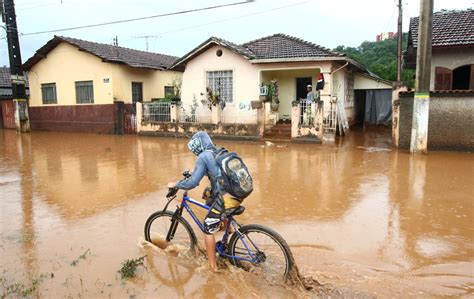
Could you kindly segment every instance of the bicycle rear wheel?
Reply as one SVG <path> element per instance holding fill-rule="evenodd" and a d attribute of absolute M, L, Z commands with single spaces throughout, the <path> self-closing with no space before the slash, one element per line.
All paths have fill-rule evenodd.
<path fill-rule="evenodd" d="M 146 241 L 150 242 L 163 249 L 166 249 L 173 245 L 175 250 L 179 252 L 192 252 L 196 249 L 197 241 L 195 234 L 189 223 L 181 216 L 176 216 L 175 224 L 174 235 L 170 241 L 166 241 L 166 238 L 172 226 L 173 222 L 174 213 L 169 211 L 159 211 L 152 214 L 146 221 L 144 231 Z"/>
<path fill-rule="evenodd" d="M 270 280 L 279 280 L 287 278 L 293 266 L 293 257 L 290 249 L 286 242 L 276 231 L 264 226 L 253 224 L 243 226 L 236 232 L 232 234 L 229 243 L 229 255 L 235 256 L 229 260 L 235 265 L 248 271 L 261 275 Z"/>

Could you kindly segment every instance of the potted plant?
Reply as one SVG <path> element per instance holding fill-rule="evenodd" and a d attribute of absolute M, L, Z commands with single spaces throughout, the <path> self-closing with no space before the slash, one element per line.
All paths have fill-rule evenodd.
<path fill-rule="evenodd" d="M 268 96 L 271 101 L 271 108 L 273 112 L 277 112 L 279 109 L 279 105 L 280 101 L 278 97 L 278 80 L 276 79 L 272 79 L 274 80 L 271 80 L 269 85 L 268 86 Z"/>

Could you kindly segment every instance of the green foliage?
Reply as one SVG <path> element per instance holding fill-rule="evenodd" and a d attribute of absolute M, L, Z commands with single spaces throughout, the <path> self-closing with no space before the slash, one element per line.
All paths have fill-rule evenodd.
<path fill-rule="evenodd" d="M 72 266 L 76 266 L 79 262 L 81 259 L 85 260 L 87 256 L 87 255 L 91 253 L 90 250 L 91 249 L 88 249 L 76 259 L 72 261 L 70 265 Z"/>
<path fill-rule="evenodd" d="M 140 266 L 144 266 L 144 258 L 147 256 L 142 256 L 142 257 L 135 259 L 129 259 L 125 260 L 122 264 L 122 268 L 118 271 L 121 275 L 122 279 L 135 277 L 137 267 Z"/>
<path fill-rule="evenodd" d="M 345 54 L 367 68 L 369 70 L 382 78 L 387 80 L 396 81 L 397 69 L 397 38 L 393 39 L 389 39 L 378 42 L 372 42 L 366 41 L 357 47 L 351 47 L 339 46 L 334 50 Z M 413 82 L 414 70 L 404 69 L 403 68 L 402 79 L 409 87 L 413 87 Z M 402 49 L 406 47 L 408 37 L 408 33 L 403 33 L 402 39 L 403 39 Z"/>
<path fill-rule="evenodd" d="M 21 297 L 31 297 L 32 294 L 36 292 L 40 284 L 44 279 L 49 278 L 54 278 L 54 273 L 42 273 L 40 276 L 33 279 L 30 284 L 26 284 L 16 282 L 11 284 L 8 283 L 6 278 L 2 277 L 0 279 L 0 285 L 3 290 L 3 294 L 0 294 L 0 298 L 12 297 L 11 295 L 15 294 Z"/>

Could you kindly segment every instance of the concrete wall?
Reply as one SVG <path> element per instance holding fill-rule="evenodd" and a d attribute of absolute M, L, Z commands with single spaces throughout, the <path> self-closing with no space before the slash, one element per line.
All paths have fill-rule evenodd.
<path fill-rule="evenodd" d="M 446 95 L 440 94 L 432 94 L 430 102 L 428 136 L 428 149 L 442 149 L 463 150 L 474 151 L 474 93 L 470 94 L 450 94 Z M 400 148 L 409 149 L 410 145 L 413 106 L 413 94 L 400 94 L 399 116 L 398 125 L 399 125 L 398 142 Z"/>
<path fill-rule="evenodd" d="M 226 111 L 230 115 L 238 115 L 239 107 L 243 105 L 248 107 L 251 101 L 257 101 L 259 97 L 259 72 L 257 67 L 251 64 L 243 57 L 221 46 L 214 46 L 188 62 L 182 78 L 182 94 L 181 98 L 184 106 L 186 107 L 192 104 L 193 99 L 196 98 L 199 104 L 201 99 L 205 98 L 207 81 L 206 72 L 210 71 L 233 70 L 233 103 L 226 105 Z M 219 58 L 216 54 L 216 50 L 221 50 L 222 54 Z M 201 93 L 205 94 L 202 97 Z"/>
<path fill-rule="evenodd" d="M 430 90 L 434 90 L 435 84 L 435 67 L 444 67 L 453 70 L 461 66 L 465 65 L 474 64 L 474 47 L 469 48 L 465 47 L 466 48 L 448 49 L 438 48 L 434 48 L 432 52 L 431 69 L 431 77 Z"/>
<path fill-rule="evenodd" d="M 376 89 L 392 89 L 392 85 L 386 83 L 382 81 L 362 75 L 362 74 L 357 73 L 355 74 L 354 83 L 354 88 L 355 90 Z"/>
<path fill-rule="evenodd" d="M 151 101 L 152 98 L 162 98 L 165 96 L 164 91 L 164 86 L 172 86 L 174 80 L 181 80 L 182 73 L 178 72 L 154 70 L 142 69 L 134 68 L 122 65 L 113 65 L 112 69 L 113 85 L 113 91 L 114 99 L 118 101 L 122 101 L 125 103 L 132 103 L 132 82 L 141 82 L 143 87 L 143 101 Z"/>
<path fill-rule="evenodd" d="M 44 58 L 34 65 L 28 74 L 30 89 L 30 107 L 49 106 L 84 105 L 86 104 L 76 104 L 75 81 L 93 80 L 94 104 L 113 104 L 114 100 L 132 103 L 132 82 L 143 82 L 143 96 L 145 101 L 149 101 L 153 98 L 164 97 L 164 86 L 172 84 L 174 78 L 181 78 L 182 72 L 152 70 L 133 68 L 129 66 L 102 62 L 100 58 L 86 52 L 80 51 L 75 47 L 66 43 L 61 43 Z M 57 103 L 44 105 L 42 102 L 41 85 L 45 83 L 56 83 Z"/>
<path fill-rule="evenodd" d="M 112 77 L 112 71 L 113 65 L 108 63 L 103 63 L 101 59 L 88 53 L 81 51 L 77 48 L 66 43 L 61 43 L 44 58 L 32 67 L 28 74 L 30 92 L 29 107 L 51 106 L 76 105 L 75 86 L 75 81 L 82 81 L 93 80 L 94 104 L 113 104 Z M 41 84 L 45 83 L 56 83 L 57 100 L 57 104 L 53 104 L 43 105 L 42 101 Z M 104 83 L 104 79 L 109 79 L 109 83 Z M 89 105 L 87 104 L 77 104 L 80 105 Z"/>
<path fill-rule="evenodd" d="M 261 81 L 267 83 L 274 79 L 278 79 L 279 85 L 279 98 L 280 102 L 279 109 L 280 118 L 286 115 L 291 119 L 292 103 L 293 101 L 297 100 L 296 81 L 297 78 L 306 77 L 311 77 L 313 85 L 313 91 L 314 91 L 320 71 L 319 69 L 309 69 L 283 70 L 276 70 L 262 71 L 261 76 Z"/>

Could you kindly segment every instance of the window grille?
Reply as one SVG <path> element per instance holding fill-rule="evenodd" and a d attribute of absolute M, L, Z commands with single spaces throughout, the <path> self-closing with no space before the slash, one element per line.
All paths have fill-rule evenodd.
<path fill-rule="evenodd" d="M 164 97 L 166 97 L 168 95 L 174 96 L 174 87 L 172 86 L 164 86 Z"/>
<path fill-rule="evenodd" d="M 94 103 L 93 85 L 93 81 L 76 81 L 75 83 L 76 95 L 76 103 L 80 104 L 83 103 Z"/>
<path fill-rule="evenodd" d="M 44 104 L 57 104 L 56 84 L 54 83 L 49 83 L 45 84 L 41 84 L 42 98 L 43 105 Z"/>
<path fill-rule="evenodd" d="M 227 103 L 233 103 L 233 71 L 228 70 L 226 71 L 213 71 L 207 72 L 207 87 L 211 88 L 214 93 L 219 93 L 221 100 L 223 100 Z"/>

